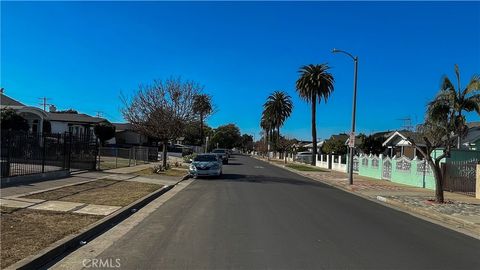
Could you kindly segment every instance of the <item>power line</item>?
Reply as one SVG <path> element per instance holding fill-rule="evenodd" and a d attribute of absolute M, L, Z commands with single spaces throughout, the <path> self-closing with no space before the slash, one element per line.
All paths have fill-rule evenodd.
<path fill-rule="evenodd" d="M 48 101 L 46 100 L 51 100 L 51 98 L 43 97 L 39 98 L 37 98 L 41 100 L 41 103 L 38 104 L 41 106 L 43 106 L 43 110 L 46 111 L 46 109 L 47 105 L 53 105 L 46 102 Z"/>
<path fill-rule="evenodd" d="M 397 119 L 395 120 L 399 120 L 403 122 L 402 129 L 412 131 L 414 127 L 412 124 L 412 120 L 410 116 L 408 116 L 406 117 Z"/>

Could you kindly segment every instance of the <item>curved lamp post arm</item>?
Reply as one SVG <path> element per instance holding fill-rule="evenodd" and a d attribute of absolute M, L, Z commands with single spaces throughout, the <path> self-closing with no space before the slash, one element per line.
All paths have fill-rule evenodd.
<path fill-rule="evenodd" d="M 334 48 L 332 51 L 332 53 L 343 53 L 347 55 L 353 59 L 354 61 L 358 61 L 358 57 L 354 56 L 351 54 L 345 51 Z"/>
<path fill-rule="evenodd" d="M 355 139 L 356 113 L 356 106 L 357 84 L 357 75 L 358 61 L 358 57 L 351 54 L 345 51 L 333 48 L 332 53 L 342 53 L 347 55 L 353 59 L 354 63 L 354 82 L 352 112 L 352 116 L 351 137 L 352 135 L 354 140 Z M 352 185 L 353 183 L 353 158 L 355 146 L 354 142 L 350 148 L 348 169 L 349 177 L 349 184 Z"/>

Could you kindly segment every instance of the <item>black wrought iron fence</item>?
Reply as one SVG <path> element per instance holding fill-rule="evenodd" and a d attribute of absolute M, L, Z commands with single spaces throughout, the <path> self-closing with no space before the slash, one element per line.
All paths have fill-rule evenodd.
<path fill-rule="evenodd" d="M 21 132 L 2 131 L 0 143 L 1 145 L 0 159 L 1 167 L 1 177 L 10 177 L 42 173 L 54 171 L 67 170 L 72 168 L 83 169 L 95 169 L 95 164 L 98 147 L 95 140 L 90 136 L 75 136 L 68 133 L 60 134 L 37 134 Z"/>
<path fill-rule="evenodd" d="M 476 180 L 476 171 L 477 165 L 480 161 L 480 159 L 474 159 L 466 161 L 453 161 L 445 163 L 443 168 L 444 172 L 444 185 L 443 189 L 446 191 L 461 193 L 470 196 L 475 196 Z"/>

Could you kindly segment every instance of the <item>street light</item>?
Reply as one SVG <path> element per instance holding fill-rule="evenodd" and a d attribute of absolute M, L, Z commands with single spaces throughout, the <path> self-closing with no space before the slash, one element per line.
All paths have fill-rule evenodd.
<path fill-rule="evenodd" d="M 353 59 L 354 63 L 354 87 L 353 94 L 352 117 L 352 122 L 350 138 L 349 143 L 350 150 L 349 157 L 349 184 L 352 185 L 353 183 L 353 157 L 355 146 L 355 129 L 356 109 L 356 105 L 357 83 L 357 75 L 358 61 L 358 57 L 351 54 L 345 51 L 336 49 L 334 48 L 331 53 L 343 53 L 347 55 Z"/>

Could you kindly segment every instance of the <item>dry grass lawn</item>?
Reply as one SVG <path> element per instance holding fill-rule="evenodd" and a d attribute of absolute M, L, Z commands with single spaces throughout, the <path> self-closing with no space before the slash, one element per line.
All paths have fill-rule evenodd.
<path fill-rule="evenodd" d="M 73 202 L 104 205 L 117 206 L 125 206 L 162 187 L 162 185 L 129 181 L 122 181 L 106 179 L 99 180 L 77 185 L 61 188 L 54 190 L 25 196 L 25 198 L 49 200 L 55 200 Z"/>
<path fill-rule="evenodd" d="M 76 233 L 81 229 L 89 225 L 102 218 L 102 216 L 86 215 L 70 213 L 37 210 L 25 209 L 20 209 L 1 207 L 1 268 L 4 268 L 30 255 L 33 255 L 57 241 L 69 235 Z"/>
<path fill-rule="evenodd" d="M 286 163 L 282 160 L 274 160 L 272 159 L 269 161 L 277 164 L 283 165 Z"/>

